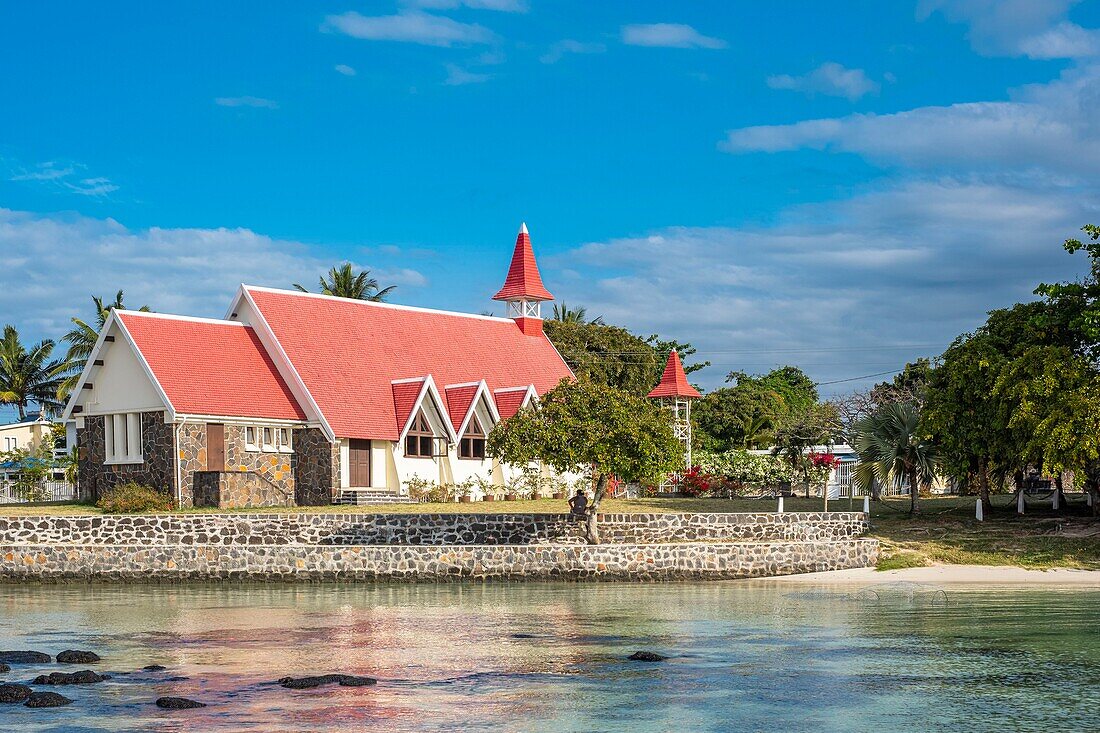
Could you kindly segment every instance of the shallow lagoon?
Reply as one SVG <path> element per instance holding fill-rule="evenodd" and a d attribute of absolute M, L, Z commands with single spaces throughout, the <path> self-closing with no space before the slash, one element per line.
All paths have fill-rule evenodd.
<path fill-rule="evenodd" d="M 0 730 L 24 731 L 242 731 L 370 730 L 391 731 L 877 731 L 1062 731 L 1099 729 L 1100 589 L 932 587 L 885 584 L 868 589 L 753 581 L 695 584 L 20 586 L 0 586 L 0 649 L 92 649 L 105 658 L 96 671 L 120 673 L 105 683 L 57 688 L 76 702 L 67 708 L 33 710 L 17 705 L 0 705 Z M 281 676 L 337 671 L 378 677 L 377 687 L 289 691 L 270 683 Z M 161 695 L 191 696 L 210 705 L 198 711 L 161 711 L 151 704 Z M 42 672 L 78 667 L 18 666 L 0 678 L 23 682 Z M 675 655 L 664 663 L 628 662 L 624 657 L 641 648 Z M 165 673 L 136 672 L 154 662 L 170 668 Z"/>

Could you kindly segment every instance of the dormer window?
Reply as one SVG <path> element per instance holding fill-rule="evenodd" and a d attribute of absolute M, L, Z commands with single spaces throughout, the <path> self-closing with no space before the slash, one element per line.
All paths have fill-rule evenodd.
<path fill-rule="evenodd" d="M 459 448 L 459 458 L 463 459 L 480 460 L 485 459 L 486 438 L 485 434 L 476 416 L 472 416 L 466 430 L 460 441 Z"/>
<path fill-rule="evenodd" d="M 407 433 L 405 441 L 405 453 L 406 457 L 427 458 L 446 455 L 446 440 L 435 436 L 423 412 L 419 411 L 413 421 Z"/>

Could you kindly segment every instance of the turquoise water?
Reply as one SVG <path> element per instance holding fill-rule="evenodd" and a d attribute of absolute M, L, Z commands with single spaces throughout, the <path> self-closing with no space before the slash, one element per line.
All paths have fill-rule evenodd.
<path fill-rule="evenodd" d="M 1100 590 L 948 587 L 944 593 L 928 587 L 885 585 L 862 591 L 855 587 L 755 582 L 637 585 L 570 584 L 381 586 L 373 585 L 32 586 L 0 586 L 0 649 L 93 649 L 105 659 L 96 669 L 120 674 L 101 684 L 58 688 L 76 702 L 67 708 L 34 710 L 0 704 L 0 731 L 307 731 L 334 730 L 427 731 L 835 731 L 849 733 L 907 731 L 1083 731 L 1100 729 Z M 288 691 L 270 683 L 281 676 L 340 671 L 378 677 L 377 687 Z M 210 705 L 198 711 L 161 711 L 151 703 L 162 694 L 192 697 Z M 641 648 L 674 655 L 664 663 L 628 662 L 624 657 Z M 21 682 L 57 666 L 18 666 L 0 678 Z M 163 673 L 135 672 L 153 662 L 170 667 Z"/>

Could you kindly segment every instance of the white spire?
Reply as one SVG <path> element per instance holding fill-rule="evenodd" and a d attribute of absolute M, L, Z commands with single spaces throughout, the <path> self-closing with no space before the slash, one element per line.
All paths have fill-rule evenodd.
<path fill-rule="evenodd" d="M 526 225 L 525 222 L 522 222 L 518 233 L 521 234 L 528 234 L 528 230 Z"/>

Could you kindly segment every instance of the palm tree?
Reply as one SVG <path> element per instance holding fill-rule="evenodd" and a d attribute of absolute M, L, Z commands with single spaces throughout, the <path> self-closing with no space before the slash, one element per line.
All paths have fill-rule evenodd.
<path fill-rule="evenodd" d="M 55 343 L 51 340 L 44 340 L 28 348 L 23 345 L 15 326 L 7 325 L 0 343 L 0 404 L 10 404 L 17 408 L 20 419 L 25 419 L 29 404 L 34 402 L 47 411 L 59 409 L 61 403 L 58 397 L 60 386 L 69 371 L 68 361 L 61 359 L 50 359 Z"/>
<path fill-rule="evenodd" d="M 396 286 L 389 286 L 380 290 L 378 281 L 370 276 L 370 270 L 364 270 L 356 274 L 351 263 L 345 262 L 341 266 L 331 268 L 328 274 L 328 280 L 323 276 L 319 278 L 320 294 L 353 299 L 382 302 L 389 293 L 393 291 Z M 307 288 L 295 282 L 294 287 L 303 292 L 310 292 Z"/>
<path fill-rule="evenodd" d="M 61 401 L 65 400 L 78 381 L 86 361 L 89 357 L 111 311 L 116 309 L 125 310 L 123 290 L 119 290 L 116 294 L 113 302 L 107 303 L 100 296 L 92 296 L 95 312 L 94 325 L 79 318 L 71 318 L 74 327 L 62 337 L 63 341 L 69 344 L 65 359 L 69 366 L 70 373 L 61 384 L 58 396 Z M 143 305 L 138 310 L 144 312 L 150 312 L 148 305 Z"/>
<path fill-rule="evenodd" d="M 892 484 L 900 487 L 907 479 L 909 483 L 911 501 L 910 514 L 918 514 L 920 486 L 933 482 L 940 459 L 936 447 L 921 427 L 920 411 L 913 402 L 898 402 L 884 405 L 868 416 L 859 420 L 854 426 L 855 448 L 860 458 L 856 470 L 856 482 L 865 490 L 871 488 L 876 480 L 881 485 Z"/>
<path fill-rule="evenodd" d="M 553 309 L 553 320 L 559 321 L 564 323 L 602 325 L 605 323 L 601 315 L 591 320 L 587 320 L 587 313 L 584 307 L 569 308 L 564 301 L 560 304 L 554 304 Z"/>

